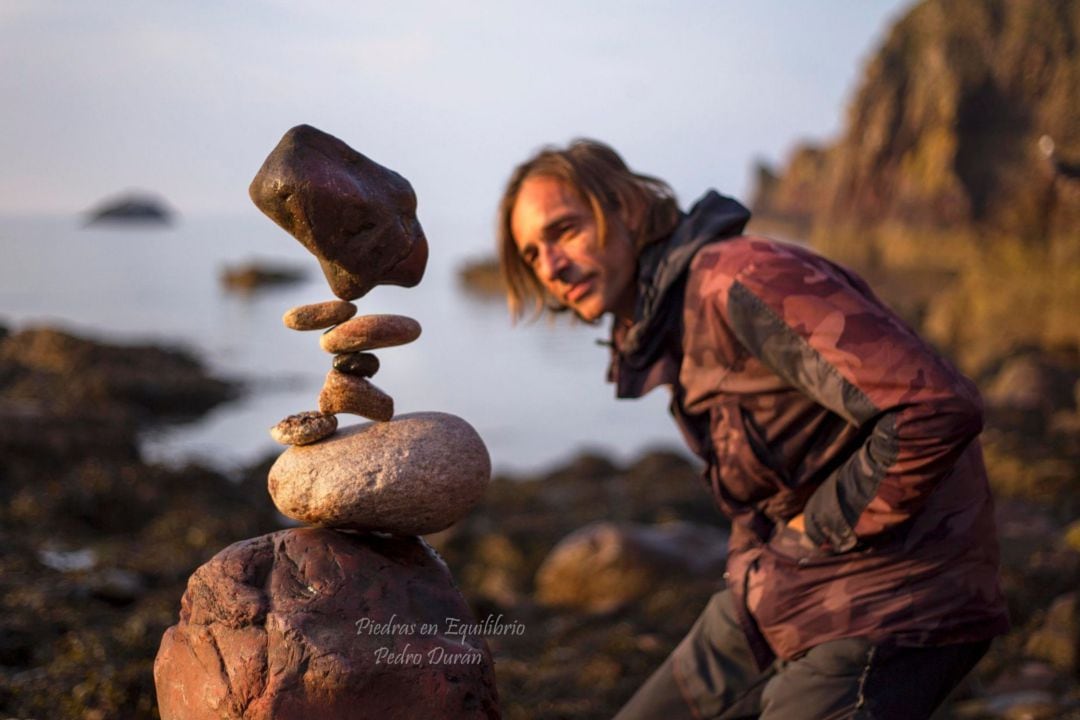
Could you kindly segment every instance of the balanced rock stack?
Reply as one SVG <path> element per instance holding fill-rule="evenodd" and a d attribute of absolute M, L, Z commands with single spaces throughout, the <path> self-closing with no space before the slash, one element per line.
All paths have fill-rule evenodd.
<path fill-rule="evenodd" d="M 421 327 L 414 319 L 393 315 L 369 315 L 353 318 L 357 310 L 354 304 L 344 301 L 330 301 L 293 308 L 283 316 L 284 325 L 295 330 L 314 330 L 330 328 L 322 337 L 320 343 L 323 349 L 334 354 L 333 364 L 319 397 L 319 412 L 311 411 L 289 416 L 271 429 L 271 436 L 280 443 L 290 445 L 308 445 L 333 434 L 337 427 L 336 413 L 350 413 L 380 421 L 389 421 L 393 415 L 393 399 L 367 380 L 379 370 L 378 357 L 366 351 L 410 343 L 420 335 Z"/>
<path fill-rule="evenodd" d="M 267 484 L 276 506 L 287 517 L 318 527 L 291 529 L 235 543 L 194 572 L 183 598 L 179 623 L 166 631 L 154 667 L 162 720 L 298 718 L 499 718 L 492 659 L 482 636 L 453 631 L 464 626 L 479 628 L 442 560 L 418 536 L 447 528 L 478 504 L 490 478 L 490 460 L 482 439 L 466 421 L 446 413 L 420 412 L 394 417 L 393 399 L 370 382 L 380 365 L 372 350 L 412 343 L 422 331 L 415 319 L 394 315 L 357 315 L 355 300 L 379 284 L 416 285 L 423 278 L 428 245 L 415 214 L 416 200 L 408 181 L 309 125 L 287 132 L 254 179 L 249 192 L 257 206 L 316 255 L 336 300 L 292 308 L 282 320 L 294 330 L 325 330 L 319 344 L 334 357 L 315 410 L 288 416 L 270 430 L 275 440 L 289 446 L 271 467 Z M 355 414 L 375 421 L 338 429 L 337 414 Z"/>

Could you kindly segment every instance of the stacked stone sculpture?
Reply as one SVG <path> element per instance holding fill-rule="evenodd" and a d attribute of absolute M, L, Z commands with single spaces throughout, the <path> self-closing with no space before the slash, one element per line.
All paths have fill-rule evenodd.
<path fill-rule="evenodd" d="M 393 399 L 371 382 L 381 363 L 371 351 L 411 343 L 422 333 L 417 320 L 397 315 L 358 315 L 354 301 L 381 283 L 415 287 L 424 275 L 428 244 L 415 214 L 416 200 L 408 181 L 310 125 L 289 130 L 261 167 L 249 190 L 254 203 L 316 256 L 337 299 L 293 308 L 282 317 L 286 327 L 299 331 L 324 330 L 319 345 L 334 357 L 318 400 L 318 410 L 292 414 L 270 429 L 273 439 L 288 446 L 271 468 L 267 484 L 274 503 L 284 515 L 315 528 L 295 528 L 236 543 L 222 551 L 192 575 L 182 601 L 180 622 L 166 631 L 154 667 L 162 720 L 335 718 L 499 718 L 492 660 L 483 637 L 445 632 L 463 622 L 477 626 L 441 558 L 418 536 L 448 528 L 479 502 L 490 478 L 490 460 L 482 439 L 466 421 L 446 413 L 420 412 L 395 417 Z M 338 430 L 337 414 L 355 414 L 374 421 Z"/>

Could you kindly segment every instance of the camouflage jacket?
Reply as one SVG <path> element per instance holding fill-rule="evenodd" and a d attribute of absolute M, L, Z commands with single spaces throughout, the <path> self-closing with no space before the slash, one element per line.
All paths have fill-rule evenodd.
<path fill-rule="evenodd" d="M 639 298 L 634 325 L 613 331 L 613 356 L 609 375 L 619 397 L 637 397 L 662 384 L 672 387 L 671 409 L 691 449 L 706 461 L 705 479 L 718 506 L 731 519 L 733 528 L 726 577 L 741 610 L 744 628 L 762 667 L 777 656 L 787 660 L 824 641 L 858 636 L 905 645 L 931 645 L 980 640 L 1005 632 L 1009 627 L 998 575 L 998 553 L 991 498 L 978 438 L 982 426 L 981 401 L 976 387 L 914 333 L 853 273 L 803 248 L 740 234 L 750 214 L 734 201 L 711 192 L 698 202 L 668 241 L 645 251 L 639 261 Z M 805 512 L 805 534 L 786 527 L 785 520 Z"/>

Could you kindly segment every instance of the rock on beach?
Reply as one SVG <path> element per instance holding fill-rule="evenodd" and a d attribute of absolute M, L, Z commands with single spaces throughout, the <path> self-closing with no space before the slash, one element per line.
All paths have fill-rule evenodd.
<path fill-rule="evenodd" d="M 481 500 L 490 479 L 491 463 L 482 439 L 465 420 L 445 413 L 424 412 L 402 415 L 387 423 L 369 423 L 345 428 L 332 437 L 314 445 L 289 447 L 270 468 L 268 488 L 276 506 L 284 515 L 307 524 L 370 531 L 382 531 L 402 535 L 421 535 L 442 531 L 462 518 Z"/>
<path fill-rule="evenodd" d="M 291 329 L 302 331 L 328 328 L 350 319 L 356 314 L 357 308 L 353 303 L 337 300 L 299 306 L 291 309 L 285 313 L 282 319 L 285 326 Z"/>
<path fill-rule="evenodd" d="M 324 334 L 320 339 L 322 349 L 330 353 L 345 353 L 403 345 L 415 340 L 421 335 L 421 327 L 417 321 L 405 316 L 384 314 L 357 317 L 341 324 Z"/>
<path fill-rule="evenodd" d="M 727 534 L 715 527 L 685 522 L 668 523 L 655 526 L 598 522 L 583 527 L 567 536 L 556 545 L 538 569 L 535 580 L 537 598 L 543 605 L 576 609 L 592 613 L 606 613 L 641 598 L 659 585 L 678 578 L 719 576 L 725 564 L 727 549 Z"/>
<path fill-rule="evenodd" d="M 354 414 L 380 421 L 389 421 L 394 415 L 393 399 L 364 378 L 346 374 L 333 369 L 328 373 L 319 397 L 319 410 L 325 414 L 347 413 Z"/>
<path fill-rule="evenodd" d="M 492 658 L 483 637 L 454 634 L 446 618 L 477 624 L 443 562 L 422 540 L 308 528 L 286 530 L 242 541 L 225 548 L 192 575 L 182 600 L 179 623 L 165 631 L 153 669 L 161 720 L 342 720 L 360 717 L 400 720 L 439 718 L 494 719 L 499 717 Z M 437 630 L 421 634 L 422 625 Z"/>

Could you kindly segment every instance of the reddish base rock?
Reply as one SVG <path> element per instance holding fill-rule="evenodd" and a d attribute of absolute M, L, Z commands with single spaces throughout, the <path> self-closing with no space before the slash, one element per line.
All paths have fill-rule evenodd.
<path fill-rule="evenodd" d="M 483 637 L 457 634 L 454 624 L 478 626 L 441 559 L 419 538 L 356 534 L 324 529 L 289 529 L 236 543 L 224 549 L 192 575 L 183 598 L 179 623 L 166 631 L 153 668 L 161 720 L 244 720 L 317 718 L 323 720 L 369 717 L 382 720 L 499 718 L 493 663 Z"/>

